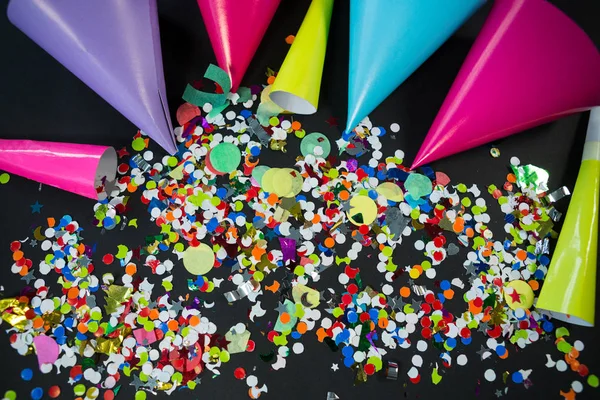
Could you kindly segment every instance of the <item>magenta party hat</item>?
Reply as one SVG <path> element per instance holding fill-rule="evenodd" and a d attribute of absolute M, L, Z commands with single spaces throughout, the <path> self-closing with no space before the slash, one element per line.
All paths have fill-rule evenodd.
<path fill-rule="evenodd" d="M 587 110 L 600 104 L 600 55 L 594 44 L 581 28 L 557 8 L 545 0 L 497 0 L 483 28 L 468 55 L 413 163 L 412 168 L 494 141 L 567 115 Z"/>
<path fill-rule="evenodd" d="M 70 0 L 51 1 L 33 0 L 10 0 L 8 7 L 8 18 L 16 26 L 162 147 L 172 154 L 177 152 L 167 102 L 161 53 L 156 0 L 140 0 L 130 1 L 114 0 L 92 1 Z"/>
<path fill-rule="evenodd" d="M 117 163 L 117 155 L 113 147 L 104 146 L 24 140 L 10 140 L 0 139 L 0 169 L 35 181 L 83 196 L 98 200 L 98 188 L 102 186 L 105 181 L 113 181 L 116 175 Z"/>
<path fill-rule="evenodd" d="M 219 67 L 227 72 L 232 82 L 232 92 L 236 92 L 243 77 L 272 19 L 281 0 L 197 0 L 198 4 L 218 62 Z"/>

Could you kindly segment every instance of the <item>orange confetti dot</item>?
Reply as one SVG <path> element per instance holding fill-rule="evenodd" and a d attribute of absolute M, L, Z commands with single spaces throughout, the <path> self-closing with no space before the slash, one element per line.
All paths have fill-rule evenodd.
<path fill-rule="evenodd" d="M 508 174 L 506 178 L 508 182 L 512 183 L 516 183 L 517 179 L 516 181 L 516 176 L 514 174 L 510 173 L 511 174 Z"/>
<path fill-rule="evenodd" d="M 527 257 L 527 252 L 523 250 L 518 250 L 516 254 L 517 259 L 521 260 L 519 261 L 524 261 Z"/>
<path fill-rule="evenodd" d="M 465 234 L 468 236 L 466 237 L 472 238 L 474 235 L 474 230 L 471 228 L 467 228 L 465 232 Z"/>
<path fill-rule="evenodd" d="M 509 353 L 507 348 L 502 356 L 499 356 L 499 358 L 504 359 L 508 358 Z"/>
<path fill-rule="evenodd" d="M 275 82 L 275 76 L 273 75 L 274 76 L 269 76 L 267 80 L 267 82 L 270 86 L 271 85 Z"/>
<path fill-rule="evenodd" d="M 79 291 L 78 287 L 72 287 L 68 290 L 67 295 L 67 297 L 70 299 L 74 299 L 78 297 L 79 293 Z"/>
<path fill-rule="evenodd" d="M 189 324 L 192 326 L 197 326 L 200 322 L 200 318 L 198 316 L 194 315 L 192 316 L 191 316 L 189 320 Z"/>
<path fill-rule="evenodd" d="M 136 191 L 137 187 L 134 183 L 129 183 L 127 187 L 128 192 L 132 193 Z"/>
<path fill-rule="evenodd" d="M 26 276 L 28 274 L 29 270 L 27 266 L 25 265 L 24 264 L 21 268 L 20 272 L 19 270 L 19 275 L 22 276 Z"/>
<path fill-rule="evenodd" d="M 33 327 L 36 329 L 42 328 L 44 324 L 44 321 L 41 317 L 37 316 L 37 317 L 33 319 Z M 87 326 L 86 329 L 87 331 Z"/>
<path fill-rule="evenodd" d="M 19 250 L 18 250 L 13 253 L 13 260 L 16 261 L 17 261 L 23 258 L 24 254 L 23 251 Z"/>
<path fill-rule="evenodd" d="M 279 318 L 282 323 L 285 324 L 289 323 L 291 319 L 290 314 L 286 312 L 282 312 Z"/>
<path fill-rule="evenodd" d="M 379 328 L 384 329 L 388 326 L 388 319 L 386 318 L 379 318 L 378 320 L 378 324 Z"/>
<path fill-rule="evenodd" d="M 444 290 L 443 294 L 445 298 L 450 300 L 451 299 L 453 298 L 455 293 L 453 289 L 446 289 L 448 290 Z"/>
<path fill-rule="evenodd" d="M 155 320 L 159 318 L 159 313 L 158 309 L 152 309 L 151 311 L 150 309 L 149 317 L 151 320 Z"/>
<path fill-rule="evenodd" d="M 296 35 L 289 35 L 285 38 L 285 42 L 290 45 L 294 42 L 295 36 Z"/>
<path fill-rule="evenodd" d="M 47 220 L 48 227 L 54 227 L 55 223 L 55 219 L 51 217 L 48 217 Z"/>
<path fill-rule="evenodd" d="M 404 287 L 400 288 L 400 295 L 405 298 L 409 296 L 410 296 L 410 288 L 406 286 L 402 286 Z"/>
<path fill-rule="evenodd" d="M 331 237 L 329 237 L 324 240 L 324 245 L 328 248 L 333 248 L 335 245 L 335 240 Z"/>
<path fill-rule="evenodd" d="M 88 331 L 88 327 L 85 323 L 81 322 L 77 325 L 77 327 L 78 331 L 83 334 L 87 332 Z"/>
<path fill-rule="evenodd" d="M 350 196 L 348 191 L 344 190 L 338 194 L 339 199 L 343 201 L 344 201 L 348 200 Z"/>
<path fill-rule="evenodd" d="M 279 201 L 279 199 L 277 195 L 273 193 L 271 193 L 267 199 L 267 202 L 271 205 L 273 206 L 274 205 Z"/>
<path fill-rule="evenodd" d="M 315 224 L 319 224 L 321 220 L 321 216 L 319 214 L 315 214 L 312 220 L 312 223 Z"/>
<path fill-rule="evenodd" d="M 302 321 L 297 324 L 296 329 L 300 334 L 305 334 L 308 328 L 307 324 L 304 322 Z"/>
<path fill-rule="evenodd" d="M 291 128 L 296 131 L 301 129 L 302 125 L 299 121 L 293 121 L 291 125 Z"/>
<path fill-rule="evenodd" d="M 175 320 L 172 320 L 168 321 L 167 325 L 169 329 L 169 330 L 173 331 L 177 331 L 179 327 L 179 323 Z"/>
<path fill-rule="evenodd" d="M 529 280 L 528 283 L 532 289 L 532 290 L 537 291 L 539 288 L 539 282 L 535 280 Z"/>
<path fill-rule="evenodd" d="M 135 264 L 133 263 L 129 263 L 125 268 L 125 273 L 128 275 L 132 276 L 137 272 L 137 268 Z"/>

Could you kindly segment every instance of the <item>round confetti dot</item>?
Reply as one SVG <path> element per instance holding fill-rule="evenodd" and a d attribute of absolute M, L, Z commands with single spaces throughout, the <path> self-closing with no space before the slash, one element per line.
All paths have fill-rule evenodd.
<path fill-rule="evenodd" d="M 511 165 L 516 166 L 520 165 L 521 162 L 519 158 L 515 156 L 513 156 L 512 158 L 511 156 L 510 163 Z"/>
<path fill-rule="evenodd" d="M 37 388 L 32 389 L 30 393 L 32 399 L 35 400 L 40 400 L 43 396 L 44 392 L 42 388 L 39 387 L 35 387 Z"/>
<path fill-rule="evenodd" d="M 17 395 L 15 391 L 11 390 L 9 390 L 5 392 L 4 397 L 5 399 L 10 400 L 15 400 L 17 399 Z"/>
<path fill-rule="evenodd" d="M 350 208 L 347 214 L 349 219 L 351 223 L 358 226 L 365 225 L 369 225 L 374 222 L 377 217 L 377 205 L 372 199 L 367 196 L 362 195 L 358 195 L 353 197 L 350 201 Z"/>
<path fill-rule="evenodd" d="M 400 131 L 400 127 L 398 123 L 392 123 L 390 126 L 390 130 L 395 133 L 399 132 Z"/>
<path fill-rule="evenodd" d="M 485 371 L 484 376 L 487 381 L 492 382 L 496 379 L 496 374 L 494 370 L 490 369 L 489 369 Z"/>
<path fill-rule="evenodd" d="M 305 136 L 302 140 L 300 144 L 300 150 L 303 156 L 313 155 L 322 158 L 326 158 L 329 156 L 331 149 L 331 145 L 329 140 L 323 133 L 315 132 Z M 315 151 L 317 148 L 321 149 L 319 154 Z"/>
<path fill-rule="evenodd" d="M 571 385 L 572 388 L 574 392 L 579 393 L 581 393 L 582 392 L 584 388 L 582 383 L 578 381 L 573 381 Z"/>
<path fill-rule="evenodd" d="M 597 376 L 592 374 L 593 375 L 589 375 L 587 381 L 588 385 L 594 388 L 597 388 L 600 384 L 600 380 Z"/>
<path fill-rule="evenodd" d="M 246 378 L 246 372 L 244 368 L 239 367 L 234 370 L 234 375 L 236 379 L 241 380 Z"/>
<path fill-rule="evenodd" d="M 236 170 L 241 160 L 241 153 L 238 147 L 230 143 L 220 143 L 211 150 L 209 154 L 210 162 L 214 170 L 223 173 L 230 173 Z"/>
<path fill-rule="evenodd" d="M 518 372 L 514 372 L 511 377 L 513 382 L 518 384 L 523 382 L 523 377 L 521 373 L 522 372 L 516 371 Z"/>
<path fill-rule="evenodd" d="M 399 186 L 392 182 L 385 182 L 376 187 L 376 192 L 383 196 L 390 201 L 399 202 L 404 200 L 404 196 L 402 191 Z"/>
<path fill-rule="evenodd" d="M 25 381 L 29 381 L 31 380 L 33 376 L 33 371 L 31 370 L 32 369 L 26 368 L 21 371 L 21 378 Z"/>
<path fill-rule="evenodd" d="M 147 396 L 146 392 L 144 391 L 137 391 L 135 394 L 135 400 L 146 400 Z"/>
<path fill-rule="evenodd" d="M 558 360 L 556 363 L 556 369 L 561 372 L 563 372 L 567 370 L 567 366 L 568 367 L 566 362 L 562 360 Z"/>
<path fill-rule="evenodd" d="M 298 342 L 296 344 L 295 342 L 293 346 L 292 347 L 292 351 L 296 354 L 300 354 L 304 352 L 304 346 L 302 343 Z"/>
<path fill-rule="evenodd" d="M 0 184 L 4 184 L 8 183 L 10 179 L 10 175 L 7 173 L 4 173 L 0 174 Z"/>
<path fill-rule="evenodd" d="M 253 387 L 257 385 L 258 383 L 258 378 L 256 377 L 257 376 L 251 375 L 246 378 L 246 383 L 249 387 Z"/>
<path fill-rule="evenodd" d="M 215 254 L 209 246 L 201 242 L 200 245 L 195 247 L 191 246 L 186 249 L 183 256 L 183 264 L 187 271 L 194 275 L 204 275 L 209 272 L 213 268 L 215 260 Z"/>
<path fill-rule="evenodd" d="M 457 364 L 461 366 L 463 366 L 467 364 L 468 360 L 467 356 L 463 354 L 462 354 L 457 357 Z"/>
<path fill-rule="evenodd" d="M 53 386 L 51 386 L 48 390 L 48 394 L 50 398 L 57 398 L 60 396 L 61 390 L 59 386 L 55 385 Z"/>

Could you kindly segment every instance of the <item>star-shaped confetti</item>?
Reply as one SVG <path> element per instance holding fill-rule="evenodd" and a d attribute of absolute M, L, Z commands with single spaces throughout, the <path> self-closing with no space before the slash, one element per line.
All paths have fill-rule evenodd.
<path fill-rule="evenodd" d="M 38 213 L 39 215 L 43 206 L 43 205 L 38 202 L 40 201 L 36 201 L 35 204 L 34 204 L 30 206 L 32 211 L 31 210 L 32 214 Z"/>

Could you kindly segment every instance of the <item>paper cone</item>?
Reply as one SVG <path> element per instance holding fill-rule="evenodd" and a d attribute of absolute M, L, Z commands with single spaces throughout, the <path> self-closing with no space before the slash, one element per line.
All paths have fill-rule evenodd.
<path fill-rule="evenodd" d="M 549 2 L 542 0 L 497 0 L 483 28 L 466 59 L 413 164 L 414 168 L 438 159 L 497 140 L 572 113 L 580 112 L 600 104 L 600 55 L 593 42 L 575 23 Z"/>
<path fill-rule="evenodd" d="M 556 319 L 582 326 L 593 326 L 595 311 L 595 291 L 597 260 L 598 220 L 598 202 L 600 194 L 600 108 L 594 108 L 591 113 L 581 166 L 568 210 L 552 260 L 536 306 L 539 311 L 544 311 Z"/>
<path fill-rule="evenodd" d="M 108 102 L 145 133 L 171 154 L 177 152 L 167 103 L 160 45 L 156 0 L 140 0 L 130 1 L 114 0 L 92 1 L 68 0 L 52 1 L 30 0 L 10 0 L 8 7 L 9 20 Z"/>
<path fill-rule="evenodd" d="M 438 0 L 400 1 L 378 0 L 350 0 L 350 46 L 347 133 L 353 129 L 402 83 L 466 21 L 474 11 L 483 4 L 485 0 L 464 0 L 458 1 Z"/>
<path fill-rule="evenodd" d="M 98 196 L 97 187 L 102 186 L 103 180 L 111 181 L 115 179 L 117 164 L 117 156 L 115 150 L 111 147 L 92 145 L 23 140 L 8 140 L 0 139 L 0 169 L 41 183 L 97 200 Z"/>
<path fill-rule="evenodd" d="M 324 62 L 325 58 L 328 34 L 333 5 L 333 0 L 313 0 L 306 15 L 274 82 L 270 96 L 273 102 L 284 109 L 297 114 L 314 114 L 317 110 Z"/>
<path fill-rule="evenodd" d="M 233 2 L 229 0 L 197 0 L 200 10 L 214 50 L 219 66 L 228 73 L 232 83 L 232 92 L 236 92 L 249 64 L 257 49 L 281 0 L 238 0 Z"/>

